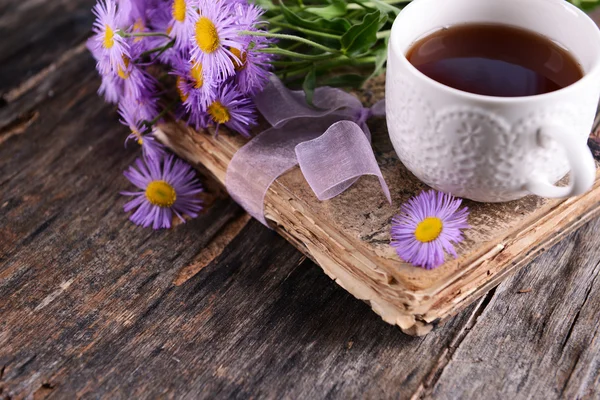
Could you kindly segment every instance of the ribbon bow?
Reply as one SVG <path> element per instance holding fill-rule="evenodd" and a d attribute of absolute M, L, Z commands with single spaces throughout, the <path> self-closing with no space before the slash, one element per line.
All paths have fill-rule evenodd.
<path fill-rule="evenodd" d="M 371 135 L 366 122 L 370 116 L 385 115 L 384 101 L 380 101 L 370 108 L 364 108 L 357 98 L 341 90 L 329 87 L 316 88 L 314 95 L 314 109 L 307 105 L 303 91 L 290 91 L 272 74 L 266 89 L 254 98 L 257 108 L 272 126 L 254 138 L 235 153 L 227 169 L 225 184 L 231 196 L 251 215 L 268 227 L 264 214 L 264 197 L 271 184 L 281 175 L 298 164 L 306 180 L 319 200 L 327 200 L 345 191 L 362 175 L 377 175 L 387 200 L 391 203 L 391 197 L 370 145 Z"/>

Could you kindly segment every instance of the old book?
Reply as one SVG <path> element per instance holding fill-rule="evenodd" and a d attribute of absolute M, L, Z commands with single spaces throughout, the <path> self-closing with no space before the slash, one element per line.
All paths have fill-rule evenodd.
<path fill-rule="evenodd" d="M 363 177 L 347 191 L 334 199 L 321 202 L 314 195 L 297 167 L 282 176 L 270 187 L 265 199 L 265 215 L 275 229 L 301 251 L 321 266 L 324 272 L 355 297 L 368 303 L 386 322 L 398 325 L 406 334 L 423 335 L 466 306 L 576 228 L 600 213 L 600 172 L 592 190 L 580 197 L 563 200 L 550 200 L 531 196 L 509 203 L 487 204 L 465 201 L 471 212 L 469 222 L 473 228 L 465 232 L 466 240 L 458 246 L 459 259 L 447 258 L 445 264 L 434 270 L 424 270 L 401 261 L 389 245 L 391 220 L 403 202 L 427 188 L 404 167 L 395 154 L 388 137 L 385 119 L 371 119 L 369 123 L 373 136 L 373 146 L 379 165 L 392 193 L 393 205 L 388 204 L 375 177 Z M 180 123 L 172 122 L 160 126 L 158 138 L 180 156 L 210 172 L 219 182 L 224 183 L 227 166 L 233 155 L 247 141 L 239 135 L 221 129 L 217 138 L 210 132 L 197 132 Z M 372 81 L 359 95 L 366 105 L 383 97 L 383 77 Z M 600 162 L 600 132 L 589 137 L 597 158 Z"/>

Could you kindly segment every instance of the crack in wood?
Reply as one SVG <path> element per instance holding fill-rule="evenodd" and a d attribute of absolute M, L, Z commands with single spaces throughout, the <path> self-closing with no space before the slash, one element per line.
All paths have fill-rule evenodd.
<path fill-rule="evenodd" d="M 575 362 L 574 360 L 573 366 L 569 372 L 569 374 L 562 388 L 561 387 L 560 396 L 557 398 L 565 398 L 564 395 L 565 390 L 569 387 L 569 384 L 572 378 L 581 357 L 581 352 L 579 352 L 576 357 Z"/>
<path fill-rule="evenodd" d="M 39 118 L 39 112 L 34 110 L 29 111 L 19 115 L 3 127 L 0 128 L 0 145 L 12 137 L 19 134 L 25 132 L 28 127 Z"/>
<path fill-rule="evenodd" d="M 581 311 L 588 300 L 591 292 L 595 284 L 597 278 L 600 273 L 598 269 L 600 266 L 600 261 L 594 268 L 594 270 L 597 270 L 595 275 L 590 284 L 586 290 L 586 293 L 583 301 L 579 307 L 577 312 L 571 323 L 567 333 L 561 345 L 560 349 L 562 354 L 570 339 L 574 329 L 579 319 Z"/>
<path fill-rule="evenodd" d="M 561 353 L 564 352 L 565 347 L 570 338 L 574 328 L 579 318 L 581 310 L 581 307 L 577 312 L 574 318 L 571 323 L 568 331 L 561 345 Z"/>
<path fill-rule="evenodd" d="M 190 279 L 220 256 L 228 245 L 232 242 L 248 223 L 252 217 L 248 214 L 244 212 L 238 216 L 229 221 L 194 258 L 192 262 L 180 269 L 172 284 L 176 286 L 180 286 Z"/>
<path fill-rule="evenodd" d="M 12 378 L 17 377 L 23 374 L 26 370 L 29 365 L 34 362 L 37 357 L 37 354 L 34 354 L 34 355 L 30 357 L 26 360 L 17 368 Z"/>
<path fill-rule="evenodd" d="M 469 333 L 475 326 L 478 320 L 490 303 L 496 292 L 496 288 L 492 288 L 479 302 L 465 323 L 462 329 L 460 329 L 450 343 L 443 351 L 432 369 L 410 398 L 413 400 L 423 399 L 429 396 L 443 373 L 447 365 L 451 362 L 456 351 L 464 341 Z"/>
<path fill-rule="evenodd" d="M 55 385 L 49 382 L 45 382 L 41 384 L 41 385 L 38 389 L 34 391 L 33 396 L 33 400 L 41 400 L 47 398 L 54 389 Z"/>
<path fill-rule="evenodd" d="M 40 225 L 22 241 L 21 245 L 24 246 L 28 245 L 38 236 L 50 227 L 51 224 L 57 219 L 58 215 L 57 213 L 46 220 Z"/>
<path fill-rule="evenodd" d="M 146 286 L 153 282 L 160 274 L 159 272 L 155 272 L 147 277 L 144 281 L 141 282 L 138 288 L 138 291 L 144 290 Z"/>

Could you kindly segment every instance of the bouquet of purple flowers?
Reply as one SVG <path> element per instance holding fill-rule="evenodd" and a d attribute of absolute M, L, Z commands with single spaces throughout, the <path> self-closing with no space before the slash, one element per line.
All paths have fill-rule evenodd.
<path fill-rule="evenodd" d="M 135 141 L 141 146 L 144 157 L 124 174 L 142 191 L 124 193 L 135 198 L 124 207 L 127 211 L 137 209 L 131 216 L 132 221 L 143 226 L 152 226 L 156 229 L 170 227 L 173 213 L 183 220 L 183 214 L 194 218 L 202 206 L 196 195 L 202 190 L 190 168 L 182 161 L 173 159 L 152 134 L 155 124 L 168 113 L 198 129 L 223 125 L 247 137 L 252 126 L 256 125 L 256 112 L 251 99 L 252 95 L 262 90 L 268 78 L 272 55 L 261 51 L 273 44 L 273 38 L 258 35 L 264 32 L 265 22 L 260 19 L 263 9 L 244 0 L 199 0 L 195 1 L 177 0 L 100 0 L 92 10 L 97 18 L 94 27 L 94 36 L 88 40 L 88 47 L 95 58 L 102 81 L 99 92 L 108 102 L 117 104 L 122 123 L 132 131 L 127 140 Z"/>
<path fill-rule="evenodd" d="M 391 3 L 403 3 L 407 1 L 375 0 L 371 2 L 356 1 L 352 4 L 335 0 L 324 6 L 298 4 L 298 6 L 275 5 L 269 2 L 250 3 L 246 0 L 100 0 L 93 9 L 96 19 L 88 47 L 95 58 L 102 81 L 99 92 L 107 102 L 117 104 L 122 123 L 132 131 L 126 141 L 138 142 L 144 155 L 124 175 L 141 191 L 122 193 L 134 199 L 125 205 L 125 211 L 132 211 L 131 220 L 138 225 L 169 228 L 174 214 L 184 222 L 183 216 L 195 217 L 203 206 L 197 195 L 202 190 L 190 167 L 181 160 L 175 160 L 153 136 L 155 125 L 166 116 L 183 121 L 198 130 L 213 126 L 217 130 L 223 125 L 246 137 L 250 137 L 250 130 L 256 123 L 258 116 L 251 97 L 262 91 L 274 66 L 282 79 L 294 80 L 301 75 L 309 103 L 320 72 L 351 65 L 357 68 L 368 63 L 381 69 L 383 61 L 370 53 L 383 54 L 382 40 L 388 35 L 378 35 L 379 30 L 385 25 L 389 14 L 398 11 Z M 340 76 L 337 85 L 353 86 L 356 79 Z"/>
<path fill-rule="evenodd" d="M 259 51 L 269 46 L 273 39 L 254 34 L 263 32 L 262 9 L 243 0 L 214 1 L 206 0 L 191 2 L 184 0 L 167 1 L 155 0 L 106 0 L 98 3 L 93 10 L 97 18 L 94 27 L 95 34 L 87 44 L 97 61 L 97 68 L 102 77 L 102 84 L 99 91 L 109 103 L 117 103 L 123 121 L 132 131 L 130 138 L 140 142 L 147 156 L 156 157 L 160 152 L 154 139 L 145 140 L 154 122 L 172 109 L 176 115 L 198 129 L 223 124 L 245 136 L 249 136 L 249 128 L 255 124 L 256 118 L 250 96 L 263 88 L 267 80 L 272 55 Z M 161 97 L 169 94 L 169 85 L 174 86 L 178 96 L 171 105 L 159 112 Z M 151 72 L 157 69 L 158 75 Z"/>

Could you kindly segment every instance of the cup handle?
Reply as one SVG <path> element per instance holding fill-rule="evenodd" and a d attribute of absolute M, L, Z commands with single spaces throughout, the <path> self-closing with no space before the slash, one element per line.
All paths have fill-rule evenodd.
<path fill-rule="evenodd" d="M 554 125 L 541 126 L 537 133 L 537 141 L 539 146 L 543 147 L 547 147 L 549 139 L 553 139 L 564 149 L 571 168 L 569 186 L 565 187 L 559 187 L 549 182 L 548 178 L 535 171 L 524 188 L 535 195 L 547 198 L 562 198 L 580 195 L 588 191 L 592 186 L 595 180 L 596 174 L 596 165 L 592 154 L 586 143 L 576 139 L 570 134 L 566 128 Z"/>

